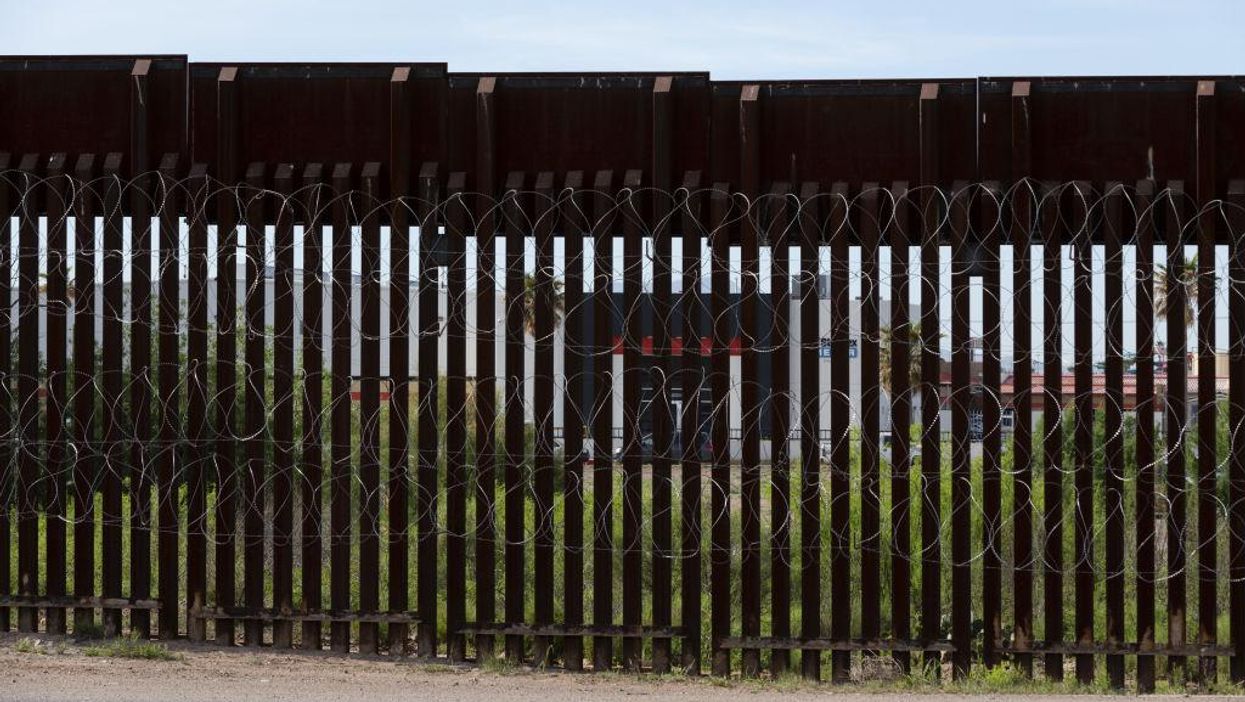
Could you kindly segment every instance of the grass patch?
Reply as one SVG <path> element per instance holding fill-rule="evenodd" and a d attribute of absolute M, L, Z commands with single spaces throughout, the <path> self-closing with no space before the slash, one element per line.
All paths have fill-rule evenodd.
<path fill-rule="evenodd" d="M 156 642 L 142 640 L 130 637 L 107 640 L 97 645 L 84 648 L 83 653 L 88 656 L 168 661 L 181 661 L 185 659 L 180 653 L 170 652 L 165 644 Z"/>
<path fill-rule="evenodd" d="M 42 641 L 42 640 L 29 637 L 23 637 L 17 641 L 14 647 L 15 652 L 21 653 L 41 655 L 56 654 L 60 655 L 66 653 L 66 645 L 62 642 Z"/>
<path fill-rule="evenodd" d="M 522 666 L 512 661 L 500 656 L 487 656 L 480 659 L 480 667 L 484 670 L 491 673 L 506 674 L 521 672 L 523 670 Z"/>
<path fill-rule="evenodd" d="M 27 637 L 21 639 L 15 644 L 15 651 L 22 653 L 31 653 L 42 654 L 46 652 L 40 644 L 35 640 Z"/>

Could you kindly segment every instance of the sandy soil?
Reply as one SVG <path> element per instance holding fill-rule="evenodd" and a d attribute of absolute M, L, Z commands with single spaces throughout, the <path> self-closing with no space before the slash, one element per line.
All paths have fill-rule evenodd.
<path fill-rule="evenodd" d="M 43 641 L 43 653 L 17 652 L 17 634 L 0 635 L 0 700 L 176 700 L 180 702 L 254 699 L 273 700 L 318 700 L 369 701 L 425 699 L 501 701 L 526 701 L 672 699 L 688 701 L 761 700 L 795 701 L 822 698 L 858 702 L 886 699 L 956 700 L 963 696 L 898 693 L 881 695 L 825 686 L 772 689 L 761 683 L 716 684 L 710 681 L 660 680 L 615 674 L 601 675 L 527 671 L 494 671 L 407 660 L 396 662 L 380 658 L 219 648 L 176 643 L 169 648 L 183 655 L 181 661 L 157 661 L 88 657 L 77 644 Z M 1094 696 L 1022 696 L 1023 700 L 1093 700 Z M 1004 699 L 993 694 L 967 698 L 978 700 Z"/>

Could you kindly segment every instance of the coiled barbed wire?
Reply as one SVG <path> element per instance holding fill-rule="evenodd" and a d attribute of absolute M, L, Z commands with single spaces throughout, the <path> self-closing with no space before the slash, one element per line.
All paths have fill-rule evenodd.
<path fill-rule="evenodd" d="M 1114 439 L 1133 440 L 1137 408 L 1162 420 L 1172 391 L 1160 380 L 1164 401 L 1137 397 L 1111 409 L 1128 419 L 1110 427 L 1102 420 L 1113 393 L 1093 393 L 1094 417 L 1077 417 L 1080 388 L 1015 387 L 1010 399 L 982 380 L 979 365 L 988 351 L 1005 370 L 1018 355 L 1045 362 L 1046 341 L 1055 339 L 1061 378 L 1070 362 L 1095 365 L 1161 343 L 1175 314 L 1191 314 L 1185 348 L 1168 348 L 1159 363 L 1183 366 L 1201 343 L 1203 310 L 1209 310 L 1214 354 L 1240 354 L 1240 340 L 1227 336 L 1228 311 L 1245 289 L 1229 260 L 1244 233 L 1238 203 L 1197 203 L 1178 190 L 1021 182 L 1005 190 L 977 184 L 952 189 L 870 187 L 803 197 L 788 191 L 759 196 L 704 190 L 513 190 L 498 197 L 466 192 L 385 200 L 361 186 L 342 192 L 323 182 L 286 188 L 225 185 L 208 178 L 35 176 L 6 170 L 11 229 L 3 253 L 13 298 L 3 402 L 12 420 L 3 431 L 3 504 L 14 523 L 29 517 L 130 529 L 133 515 L 93 504 L 112 480 L 146 503 L 144 530 L 187 536 L 180 516 L 203 509 L 203 536 L 210 546 L 264 540 L 266 550 L 304 543 L 303 519 L 313 518 L 325 556 L 337 542 L 482 538 L 507 546 L 554 543 L 559 553 L 591 553 L 594 533 L 615 530 L 620 511 L 601 512 L 589 497 L 598 479 L 582 462 L 614 456 L 621 435 L 642 458 L 645 493 L 669 492 L 664 515 L 646 501 L 633 542 L 612 545 L 675 561 L 709 551 L 712 522 L 750 510 L 762 537 L 732 537 L 732 564 L 749 548 L 779 554 L 787 567 L 799 567 L 799 548 L 773 549 L 775 533 L 799 536 L 802 411 L 814 401 L 820 418 L 815 448 L 823 541 L 858 558 L 870 548 L 887 570 L 896 557 L 917 564 L 933 548 L 952 569 L 947 536 L 967 508 L 973 532 L 972 566 L 993 552 L 1012 570 L 1110 573 L 1100 553 L 1111 519 L 1126 525 L 1128 576 L 1161 583 L 1198 567 L 1204 546 L 1239 549 L 1245 535 L 1233 532 L 1229 473 L 1243 409 L 1231 406 L 1223 376 L 1215 391 L 1215 447 L 1196 438 L 1198 414 L 1159 423 L 1152 464 L 1138 465 L 1131 446 L 1122 458 L 1121 496 L 1109 495 L 1101 477 Z M 967 504 L 946 508 L 917 472 L 907 501 L 890 494 L 894 449 L 858 431 L 866 414 L 887 426 L 891 406 L 936 396 L 940 410 L 950 410 L 962 395 L 999 421 L 974 433 L 1000 436 L 1001 455 L 988 457 L 1005 486 L 998 521 L 983 529 L 982 452 L 973 448 Z M 902 394 L 862 392 L 892 374 L 887 346 L 902 334 L 884 316 L 867 336 L 855 306 L 836 312 L 821 293 L 838 241 L 846 243 L 847 298 L 853 303 L 915 306 L 936 300 L 938 366 L 964 351 L 974 364 L 970 386 L 935 390 L 916 372 Z M 408 338 L 410 378 L 377 377 L 385 392 L 414 399 L 406 412 L 382 400 L 375 417 L 360 416 L 357 400 L 323 382 L 320 403 L 307 403 L 308 380 L 341 378 L 337 340 L 349 338 L 351 381 L 364 381 L 362 352 L 389 353 L 395 335 Z M 759 501 L 741 497 L 738 468 L 725 486 L 711 478 L 700 437 L 716 437 L 715 417 L 727 417 L 731 461 L 738 464 L 744 434 L 769 448 L 773 408 L 784 406 L 790 433 L 784 449 L 762 452 Z M 850 392 L 835 390 L 824 367 L 817 397 L 803 398 L 798 380 L 806 350 L 822 354 L 827 336 L 881 354 L 881 376 L 847 382 Z M 782 353 L 795 375 L 777 397 L 770 382 L 731 368 L 725 397 L 713 389 L 714 366 L 683 333 L 687 323 L 712 347 L 726 334 L 765 369 Z M 477 426 L 479 377 L 446 377 L 449 353 L 474 353 L 489 332 L 495 337 L 495 427 Z M 679 535 L 658 538 L 654 522 L 682 525 L 683 462 L 703 464 L 700 553 L 688 554 Z M 1044 483 L 1058 474 L 1066 507 L 1059 525 L 1082 524 L 1089 538 L 1058 562 L 1047 562 Z M 1132 521 L 1144 499 L 1156 500 L 1155 546 L 1194 556 L 1160 563 L 1154 574 L 1137 572 Z M 1028 461 L 1018 466 L 1004 419 L 1019 402 L 1044 403 L 1058 401 L 1053 422 L 1036 426 Z M 583 497 L 584 539 L 572 546 L 560 521 L 565 491 L 534 495 L 537 471 L 551 467 Z M 1014 284 L 1018 246 L 1028 249 L 1033 344 L 1016 349 Z M 329 486 L 341 455 L 349 456 L 350 526 L 332 524 Z M 1091 288 L 1092 348 L 1076 348 L 1076 278 L 1085 275 Z M 893 299 L 890 241 L 909 242 L 908 300 Z M 1024 509 L 1039 525 L 1028 562 L 1014 562 L 1015 516 Z M 400 488 L 411 497 L 408 534 L 394 535 L 380 515 Z M 953 431 L 945 412 L 927 426 L 916 411 L 910 470 L 920 471 L 919 438 Z M 404 472 L 391 474 L 389 431 L 396 410 L 409 441 Z M 245 352 L 251 341 L 292 350 L 292 361 L 253 368 Z M 1193 275 L 1136 265 L 1144 228 L 1153 243 L 1152 261 L 1198 263 Z M 419 344 L 430 335 L 438 345 L 436 383 L 420 385 Z M 908 553 L 894 549 L 895 502 L 905 503 L 914 533 Z M 435 401 L 436 456 L 420 455 L 419 416 Z M 505 449 L 503 419 L 520 414 L 525 432 L 521 461 Z M 321 287 L 320 335 L 305 356 L 311 283 Z M 418 319 L 420 282 L 440 284 L 435 324 Z M 519 468 L 482 485 L 474 464 L 483 445 L 492 446 L 491 465 Z M 1082 465 L 1093 471 L 1093 514 L 1083 514 L 1074 479 Z M 1211 533 L 1179 512 L 1193 500 L 1209 502 L 1216 517 Z M 138 262 L 150 263 L 149 316 L 136 317 Z M 217 344 L 235 332 L 233 382 L 222 385 Z M 1104 425 L 1088 455 L 1079 455 L 1072 440 L 1079 422 Z M 1193 457 L 1177 483 L 1167 468 L 1179 454 L 1212 450 L 1213 471 Z M 519 539 L 501 528 L 516 490 L 526 511 Z M 207 503 L 191 503 L 200 480 L 213 505 L 233 504 L 235 524 L 222 524 Z M 1152 319 L 1138 319 L 1140 289 L 1162 279 Z M 625 385 L 637 377 L 649 381 L 638 412 L 623 408 Z M 408 316 L 393 319 L 393 272 L 407 282 Z M 915 515 L 937 509 L 940 538 L 925 544 Z M 474 513 L 452 525 L 444 506 L 455 489 Z M 875 534 L 859 525 L 860 500 L 883 506 Z M 1205 227 L 1216 233 L 1210 261 L 1189 256 Z M 643 350 L 658 325 L 684 349 Z M 809 298 L 816 302 L 819 330 L 799 329 L 800 309 Z M 342 404 L 349 403 L 350 443 L 333 444 Z M 596 447 L 590 430 L 605 413 L 615 441 Z M 954 280 L 967 270 L 970 305 L 952 305 Z M 238 306 L 229 329 L 217 299 L 228 285 Z M 506 367 L 506 340 L 522 344 L 522 374 Z M 650 418 L 665 412 L 670 445 L 657 446 Z M 493 330 L 481 327 L 482 291 L 495 299 Z M 395 212 L 412 224 L 394 261 Z M 603 311 L 612 321 L 605 344 L 587 323 Z M 1120 299 L 1105 299 L 1108 268 L 1124 280 Z M 444 403 L 450 383 L 461 383 L 466 400 L 460 407 Z M 571 432 L 586 435 L 580 457 L 562 451 Z M 985 328 L 982 310 L 987 301 L 1001 309 L 999 325 Z M 1172 257 L 1165 244 L 1174 226 L 1188 250 Z M 941 486 L 950 488 L 953 451 L 943 448 Z M 363 321 L 368 295 L 380 306 L 374 332 Z M 632 479 L 624 460 L 615 460 L 613 490 Z M 847 506 L 847 533 L 835 532 L 828 515 Z M 41 336 L 35 360 L 23 342 L 34 321 Z M 154 353 L 149 365 L 132 357 L 138 335 Z M 1059 300 L 1058 329 L 1047 329 L 1041 312 Z M 771 326 L 783 301 L 791 329 L 778 335 Z M 621 368 L 621 349 L 640 349 L 640 366 Z M 534 405 L 539 386 L 550 388 L 547 420 Z M 1059 461 L 1042 454 L 1053 435 L 1066 446 Z M 305 472 L 309 439 L 318 448 L 319 472 Z M 974 261 L 956 259 L 956 241 L 975 243 Z M 708 496 L 724 490 L 730 511 L 715 514 Z M 549 315 L 533 308 L 572 297 L 576 302 Z M 1116 348 L 1106 326 L 1116 315 L 1125 329 Z M 436 495 L 423 490 L 421 472 L 437 470 Z M 831 494 L 830 474 L 847 479 L 848 495 Z M 1015 482 L 1030 479 L 1027 505 L 1016 501 Z M 966 314 L 968 337 L 952 334 L 954 316 Z M 259 329 L 245 310 L 256 299 L 264 312 Z M 224 232 L 217 217 L 230 210 L 239 228 Z M 611 401 L 600 403 L 596 377 L 606 377 Z M 628 235 L 641 242 L 638 258 L 622 249 Z M 207 357 L 194 357 L 190 337 L 196 331 Z M 1063 242 L 1054 255 L 1044 249 L 1054 230 Z M 523 294 L 513 295 L 506 276 L 523 278 Z M 866 450 L 878 458 L 877 474 L 858 457 Z M 923 339 L 903 339 L 918 362 Z M 216 277 L 232 256 L 237 278 Z M 461 427 L 463 442 L 451 447 L 448 427 Z M 1154 493 L 1138 494 L 1141 475 L 1154 482 Z M 343 317 L 332 306 L 344 297 L 354 307 Z M 79 323 L 100 329 L 78 343 Z M 142 202 L 150 220 L 134 218 L 134 202 Z M 556 436 L 525 437 L 537 424 Z M 751 327 L 741 324 L 745 305 L 755 314 Z M 696 435 L 681 436 L 691 411 Z M 507 251 L 517 229 L 523 252 Z M 558 371 L 573 356 L 581 372 Z M 922 270 L 922 250 L 937 268 Z M 537 371 L 552 356 L 552 376 Z M 496 248 L 480 250 L 485 231 Z M 231 401 L 233 422 L 219 421 Z M 310 488 L 322 502 L 303 504 Z M 1226 568 L 1208 574 L 1226 584 Z M 273 514 L 294 515 L 280 528 Z M 1061 288 L 1045 288 L 1052 271 Z M 376 518 L 360 521 L 361 505 Z"/>

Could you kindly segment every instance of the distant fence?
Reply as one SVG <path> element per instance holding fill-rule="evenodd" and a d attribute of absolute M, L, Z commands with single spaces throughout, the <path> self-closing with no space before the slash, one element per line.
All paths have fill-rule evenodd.
<path fill-rule="evenodd" d="M 1159 673 L 1215 680 L 1225 659 L 1231 681 L 1245 680 L 1245 197 L 1233 129 L 1242 100 L 1205 79 L 1035 81 L 927 83 L 712 84 L 704 77 L 446 76 L 441 66 L 219 66 L 159 59 L 0 59 L 0 105 L 26 105 L 0 131 L 0 270 L 0 472 L 0 629 L 121 633 L 273 646 L 612 668 L 853 678 L 866 663 L 963 675 L 1007 660 L 1025 673 L 1092 681 L 1102 662 L 1110 684 L 1152 691 Z M 1131 128 L 1157 119 L 1158 156 L 1130 131 L 1069 140 L 1041 120 L 1085 107 Z M 73 108 L 90 98 L 100 105 L 90 127 Z M 1229 354 L 1226 398 L 1215 360 Z M 831 107 L 852 119 L 819 126 Z"/>
<path fill-rule="evenodd" d="M 15 606 L 19 630 L 58 633 L 91 625 L 99 608 L 106 630 L 131 632 L 245 643 L 332 649 L 488 656 L 502 636 L 507 659 L 600 668 L 781 671 L 794 666 L 814 678 L 827 651 L 833 679 L 848 678 L 853 652 L 891 652 L 900 668 L 949 653 L 954 674 L 1009 658 L 1028 671 L 1036 655 L 1055 679 L 1068 655 L 1085 681 L 1102 655 L 1112 682 L 1123 684 L 1124 656 L 1134 656 L 1141 689 L 1153 684 L 1155 658 L 1199 657 L 1201 674 L 1213 676 L 1217 657 L 1240 657 L 1239 617 L 1245 614 L 1245 474 L 1241 400 L 1245 187 L 1201 206 L 1174 184 L 957 184 L 954 189 L 786 184 L 755 200 L 689 179 L 673 193 L 647 189 L 633 171 L 623 179 L 513 175 L 499 198 L 470 193 L 426 164 L 410 197 L 380 198 L 378 166 L 250 166 L 246 183 L 231 187 L 173 164 L 130 181 L 117 178 L 114 161 L 57 157 L 4 170 L 0 202 L 16 226 L 3 232 L 3 275 L 18 280 L 4 328 L 4 544 L 16 524 L 16 569 L 3 559 L 3 627 Z M 1186 314 L 1188 295 L 1198 298 L 1189 325 L 1166 323 L 1165 420 L 1156 438 L 1153 402 L 1142 401 L 1124 421 L 1124 356 L 1135 356 L 1138 397 L 1153 398 L 1156 319 Z M 1014 357 L 1016 396 L 1027 396 L 1032 355 L 1043 354 L 1044 431 L 1030 431 L 1029 401 L 1016 403 L 1016 431 L 1003 441 L 1000 384 L 1004 344 Z M 860 396 L 847 392 L 848 297 L 853 283 L 862 286 Z M 1214 353 L 1218 298 L 1227 295 L 1232 399 L 1216 398 Z M 940 337 L 949 326 L 952 391 L 911 416 L 912 401 L 940 383 Z M 1186 392 L 1188 327 L 1195 326 L 1200 372 L 1193 398 Z M 652 349 L 641 351 L 641 316 L 628 306 L 653 295 Z M 878 443 L 883 376 L 893 425 L 918 427 Z M 623 384 L 614 385 L 612 316 L 623 320 Z M 823 255 L 830 273 L 830 328 L 817 323 Z M 919 320 L 897 303 L 889 320 L 876 314 L 884 287 L 891 299 L 920 301 Z M 772 436 L 786 436 L 762 466 L 759 450 L 764 403 Z M 830 393 L 820 389 L 820 337 L 831 336 Z M 1094 356 L 1104 359 L 1105 408 L 1094 412 Z M 351 403 L 351 339 L 361 345 L 359 401 Z M 979 459 L 968 434 L 971 402 L 983 413 Z M 736 330 L 742 340 L 740 373 L 730 372 L 728 345 Z M 570 430 L 555 445 L 551 418 L 556 401 Z M 742 461 L 733 464 L 727 449 L 733 428 L 742 429 Z M 292 314 L 324 296 L 333 302 L 327 315 Z M 971 372 L 973 326 L 980 327 L 981 372 Z M 479 345 L 473 382 L 464 371 L 465 345 Z M 941 438 L 940 403 L 951 406 L 950 446 Z M 1075 393 L 1062 394 L 1065 359 L 1075 365 Z M 822 411 L 832 424 L 829 451 L 816 437 Z M 676 387 L 688 399 L 679 415 L 662 399 Z M 448 314 L 438 315 L 439 275 L 447 276 Z M 671 346 L 673 338 L 712 337 L 708 353 L 699 345 Z M 761 359 L 773 365 L 768 387 L 753 381 Z M 1065 358 L 1065 308 L 1071 311 L 1073 357 Z M 618 455 L 591 446 L 612 446 L 616 420 L 625 439 Z M 534 385 L 533 424 L 525 421 L 525 383 Z M 495 359 L 494 319 L 503 318 L 503 354 Z M 380 344 L 389 344 L 390 373 L 379 376 Z M 1196 269 L 1185 273 L 1185 246 L 1197 246 Z M 379 317 L 382 281 L 390 292 L 386 324 Z M 709 435 L 709 456 L 682 437 Z M 622 388 L 622 417 L 612 417 L 614 388 Z M 441 336 L 450 344 L 445 368 L 435 354 Z M 642 407 L 638 388 L 647 380 L 655 397 Z M 1230 631 L 1217 630 L 1224 593 Z M 786 333 L 796 315 L 808 333 Z M 320 324 L 329 325 L 328 366 Z M 382 407 L 379 383 L 393 382 Z M 755 325 L 763 306 L 771 328 Z"/>

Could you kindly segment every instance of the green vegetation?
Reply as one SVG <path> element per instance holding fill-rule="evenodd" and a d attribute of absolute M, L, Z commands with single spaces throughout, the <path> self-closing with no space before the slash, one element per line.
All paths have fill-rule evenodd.
<path fill-rule="evenodd" d="M 800 534 L 798 503 L 794 491 L 798 489 L 799 461 L 794 462 L 787 482 L 778 482 L 768 466 L 763 467 L 761 495 L 762 635 L 772 631 L 772 585 L 775 559 L 770 516 L 775 506 L 786 505 L 790 514 L 787 523 L 790 545 L 786 564 L 791 570 L 791 631 L 799 631 L 803 620 L 813 616 L 820 621 L 824 632 L 829 630 L 830 614 L 829 581 L 830 577 L 831 511 L 849 507 L 849 530 L 844 544 L 851 560 L 852 636 L 860 636 L 860 557 L 864 536 L 860 521 L 863 478 L 859 455 L 860 437 L 854 430 L 847 438 L 850 444 L 849 489 L 846 495 L 830 494 L 828 466 L 822 466 L 820 498 L 822 559 L 819 565 L 825 583 L 817 611 L 800 610 Z M 437 385 L 438 413 L 438 486 L 434 514 L 437 563 L 437 574 L 440 608 L 436 615 L 439 641 L 445 641 L 446 545 L 448 541 L 445 425 L 452 412 L 462 412 L 467 428 L 465 544 L 467 576 L 465 596 L 467 621 L 476 621 L 476 526 L 478 515 L 476 460 L 476 426 L 472 385 L 468 385 L 466 407 L 449 408 L 446 404 L 446 379 L 441 377 Z M 1048 478 L 1060 477 L 1059 496 L 1063 503 L 1062 544 L 1064 559 L 1062 564 L 1065 638 L 1074 630 L 1074 573 L 1077 557 L 1075 540 L 1074 431 L 1075 416 L 1069 411 L 1063 420 L 1063 471 L 1058 474 L 1044 472 L 1043 440 L 1048 430 L 1040 425 L 1034 432 L 1030 512 L 1034 524 L 1032 552 L 1040 557 L 1045 548 L 1045 520 Z M 359 607 L 358 585 L 362 580 L 374 577 L 379 581 L 380 603 L 386 604 L 391 586 L 389 576 L 389 499 L 390 490 L 389 450 L 390 404 L 381 403 L 378 459 L 380 568 L 376 574 L 362 572 L 359 557 L 360 530 L 359 509 L 364 493 L 359 477 L 361 422 L 358 403 L 351 403 L 351 515 L 349 577 L 352 607 Z M 922 633 L 919 620 L 921 584 L 924 577 L 939 577 L 943 610 L 949 612 L 952 595 L 950 559 L 951 518 L 951 445 L 946 439 L 941 446 L 939 511 L 940 517 L 939 547 L 943 565 L 938 574 L 923 574 L 921 566 L 921 458 L 914 459 L 909 474 L 909 550 L 906 554 L 912 573 L 908 607 L 912 615 L 912 632 L 919 637 Z M 1218 633 L 1221 641 L 1227 641 L 1230 630 L 1228 616 L 1228 526 L 1221 510 L 1216 534 L 1199 534 L 1196 516 L 1197 482 L 1189 479 L 1185 484 L 1189 515 L 1185 532 L 1189 588 L 1186 602 L 1190 631 L 1196 631 L 1198 604 L 1198 555 L 1194 547 L 1207 538 L 1216 538 L 1217 561 Z M 1136 487 L 1140 470 L 1135 461 L 1135 421 L 1129 416 L 1122 428 L 1124 451 L 1124 505 L 1122 518 L 1125 559 L 1124 581 L 1126 609 L 1125 640 L 1137 641 L 1135 564 L 1137 520 Z M 1104 484 L 1104 450 L 1107 434 L 1103 412 L 1097 411 L 1094 418 L 1094 451 L 1090 458 L 1093 475 L 1094 504 L 1091 561 L 1095 575 L 1095 634 L 1098 639 L 1106 638 L 1105 589 L 1106 496 Z M 1004 437 L 1002 461 L 1000 547 L 1003 565 L 1002 609 L 1005 639 L 1010 637 L 1014 611 L 1012 575 L 1015 568 L 1014 541 L 1015 486 L 1023 467 L 1015 463 L 1010 437 Z M 1160 429 L 1155 450 L 1159 462 L 1153 467 L 1156 484 L 1156 503 L 1161 511 L 1156 519 L 1157 582 L 1156 595 L 1156 639 L 1161 642 L 1167 639 L 1167 551 L 1175 547 L 1167 539 L 1165 508 L 1172 493 L 1167 485 L 1164 437 Z M 892 494 L 893 470 L 887 460 L 890 452 L 883 449 L 879 483 L 881 576 L 881 630 L 886 636 L 891 630 L 893 542 L 893 507 L 899 496 Z M 567 478 L 563 473 L 561 455 L 553 456 L 555 482 L 552 518 L 554 544 L 553 583 L 554 621 L 564 621 L 566 596 L 566 503 L 564 497 Z M 159 593 L 159 574 L 156 570 L 158 541 L 155 530 L 176 526 L 179 533 L 179 554 L 183 560 L 186 552 L 187 498 L 184 467 L 203 457 L 203 450 L 189 447 L 183 426 L 179 425 L 177 507 L 177 525 L 160 525 L 154 494 L 147 497 L 154 526 L 149 555 L 152 565 L 152 594 Z M 981 498 L 982 490 L 982 466 L 980 457 L 971 460 L 972 500 L 969 507 L 972 533 L 972 603 L 977 647 L 984 628 L 980 610 L 982 599 L 982 553 L 985 536 Z M 526 538 L 523 544 L 527 578 L 524 608 L 529 621 L 534 611 L 534 594 L 530 582 L 534 561 L 534 534 L 537 522 L 532 491 L 533 429 L 530 425 L 524 428 L 525 453 L 517 489 L 524 493 L 523 521 Z M 329 608 L 330 560 L 328 530 L 331 463 L 328 412 L 332 405 L 327 380 L 324 394 L 322 478 L 316 486 L 320 491 L 319 511 L 322 516 L 322 600 L 304 603 L 309 608 Z M 584 512 L 581 525 L 584 541 L 577 554 L 583 558 L 584 611 L 590 621 L 596 594 L 592 588 L 594 563 L 592 543 L 600 524 L 594 513 L 596 477 L 588 468 L 581 483 Z M 496 592 L 491 593 L 498 613 L 505 611 L 505 562 L 501 543 L 506 521 L 515 516 L 506 514 L 505 455 L 498 455 L 492 498 L 496 540 L 494 544 Z M 667 553 L 672 559 L 673 624 L 677 626 L 683 617 L 679 595 L 683 578 L 681 542 L 682 508 L 684 485 L 679 465 L 672 469 L 670 522 L 672 526 L 671 551 Z M 641 508 L 643 551 L 642 621 L 651 622 L 654 548 L 652 526 L 657 515 L 653 506 L 653 477 L 646 467 Z M 704 616 L 701 645 L 707 663 L 710 646 L 707 626 L 710 598 L 708 549 L 711 530 L 711 486 L 706 465 L 701 478 L 700 511 L 702 597 L 699 608 Z M 740 519 L 742 512 L 738 467 L 732 469 L 730 492 L 732 563 L 734 577 L 731 583 L 732 631 L 740 631 L 740 583 L 738 577 L 741 548 Z M 613 475 L 613 493 L 608 496 L 613 505 L 612 522 L 607 524 L 613 537 L 613 623 L 622 621 L 622 475 Z M 294 518 L 294 601 L 297 606 L 304 606 L 301 542 L 302 515 L 309 506 L 302 503 L 306 477 L 301 471 L 302 455 L 297 447 L 294 456 L 293 494 Z M 408 601 L 412 607 L 416 604 L 414 571 L 418 568 L 416 523 L 420 507 L 416 499 L 416 451 L 409 452 L 406 473 L 399 481 L 410 494 L 408 520 L 411 527 L 407 556 L 411 571 L 408 578 Z M 213 461 L 201 463 L 207 473 L 207 543 L 208 603 L 216 602 L 215 549 L 211 546 L 218 541 L 214 515 L 216 502 L 220 497 Z M 1217 441 L 1216 498 L 1218 505 L 1228 505 L 1227 478 L 1230 433 L 1227 422 L 1226 404 L 1221 404 L 1216 430 Z M 130 593 L 130 567 L 134 542 L 129 527 L 132 509 L 129 481 L 134 474 L 122 465 L 124 485 L 121 520 L 124 525 L 122 551 L 122 592 Z M 1042 581 L 1045 565 L 1040 561 L 1029 565 L 1034 577 L 1034 617 L 1037 639 L 1045 638 L 1042 613 L 1044 608 Z M 268 431 L 261 436 L 268 457 L 261 480 L 267 481 L 272 476 L 272 361 L 270 344 L 266 393 L 268 409 Z M 302 415 L 303 376 L 296 372 L 293 435 L 301 438 L 306 417 Z M 992 687 L 1014 684 L 1014 670 L 1003 668 L 973 673 Z M 263 573 L 266 603 L 272 606 L 272 536 L 265 537 L 265 567 Z M 412 386 L 409 409 L 410 447 L 418 445 L 418 387 Z M 241 596 L 244 576 L 242 546 L 239 539 L 233 573 L 236 592 Z M 39 563 L 45 563 L 47 521 L 63 517 L 46 515 L 39 519 Z M 68 591 L 73 592 L 73 528 L 68 529 Z M 1192 441 L 1182 443 L 1187 459 L 1187 476 L 1197 476 Z M 500 415 L 491 432 L 498 451 L 504 446 L 504 421 Z M 269 486 L 260 500 L 270 521 L 277 499 Z M 178 404 L 169 409 L 181 418 L 186 417 L 187 392 L 182 388 Z M 213 353 L 208 360 L 209 398 L 215 391 L 215 359 Z M 96 565 L 103 561 L 100 529 L 95 529 L 94 540 Z M 235 456 L 240 478 L 245 475 L 244 452 L 239 441 Z M 63 518 L 72 523 L 84 516 L 75 514 L 71 499 Z M 185 566 L 183 561 L 179 586 L 183 610 L 185 605 Z M 245 414 L 240 396 L 236 415 L 239 436 Z M 99 520 L 102 513 L 102 500 L 96 491 L 93 518 Z M 41 565 L 38 574 L 40 592 L 46 592 L 46 572 Z M 39 500 L 45 499 L 52 481 L 40 481 Z M 241 492 L 232 496 L 243 504 L 251 498 L 244 485 Z M 914 448 L 919 445 L 920 426 L 910 430 Z M 950 620 L 943 620 L 936 635 L 946 637 Z M 554 639 L 554 656 L 560 656 L 563 639 Z M 98 567 L 93 585 L 96 593 L 102 589 Z M 1197 436 L 1196 422 L 1191 420 L 1187 436 Z M 10 556 L 16 564 L 16 539 L 12 540 Z M 72 481 L 65 479 L 65 494 L 73 494 Z M 13 569 L 11 587 L 16 591 L 17 568 Z M 234 533 L 242 532 L 242 509 Z M 381 641 L 387 640 L 387 626 L 381 625 Z M 674 648 L 676 659 L 683 643 L 676 640 Z M 922 681 L 913 679 L 901 684 L 918 686 Z M 1135 657 L 1127 657 L 1130 672 L 1135 665 Z M 1227 671 L 1227 664 L 1220 662 L 1221 677 Z M 738 671 L 738 652 L 731 664 Z M 96 461 L 96 470 L 102 470 L 102 461 Z M 767 665 L 767 652 L 761 662 Z"/>
<path fill-rule="evenodd" d="M 94 657 L 105 657 L 165 661 L 181 661 L 185 658 L 179 653 L 171 652 L 165 644 L 131 637 L 125 637 L 107 640 L 99 644 L 83 648 L 84 655 Z"/>
<path fill-rule="evenodd" d="M 47 653 L 38 642 L 31 638 L 27 637 L 22 637 L 15 645 L 14 650 L 20 653 Z"/>
<path fill-rule="evenodd" d="M 14 644 L 14 651 L 20 653 L 43 655 L 55 654 L 60 655 L 66 653 L 67 647 L 63 641 L 43 640 L 30 637 L 23 637 Z"/>

